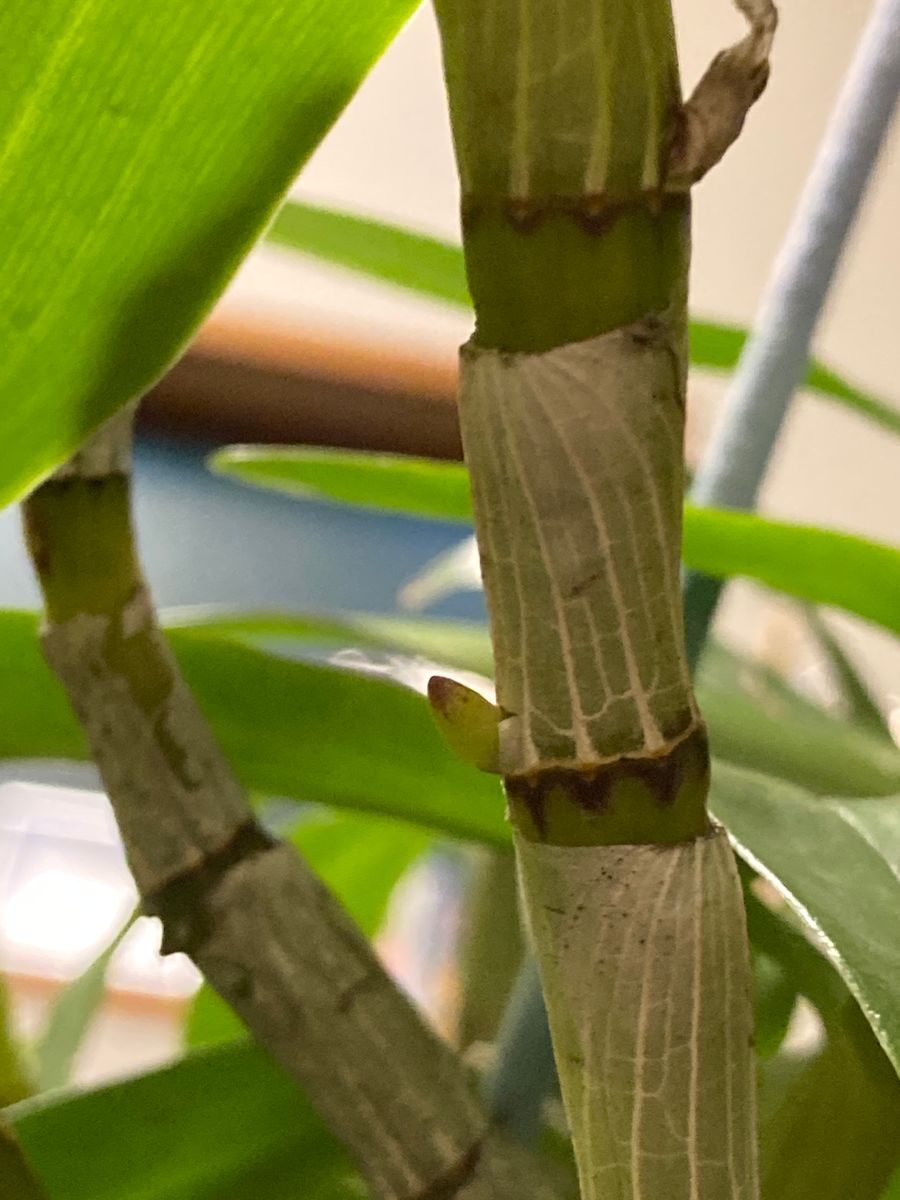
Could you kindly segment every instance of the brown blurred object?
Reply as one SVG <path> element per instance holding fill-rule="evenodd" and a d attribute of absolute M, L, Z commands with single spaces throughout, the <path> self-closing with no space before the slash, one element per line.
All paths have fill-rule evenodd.
<path fill-rule="evenodd" d="M 142 408 L 142 423 L 149 428 L 219 442 L 300 443 L 424 455 L 447 459 L 462 458 L 455 399 L 457 366 L 452 355 L 426 357 L 337 336 L 307 335 L 295 329 L 214 316 L 203 326 L 189 350 L 148 395 Z"/>

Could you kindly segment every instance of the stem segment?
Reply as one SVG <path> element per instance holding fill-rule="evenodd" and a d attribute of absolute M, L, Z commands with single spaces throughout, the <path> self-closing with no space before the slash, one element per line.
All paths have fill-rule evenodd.
<path fill-rule="evenodd" d="M 474 1082 L 451 1051 L 428 1030 L 382 969 L 365 938 L 292 848 L 276 841 L 259 825 L 191 695 L 159 627 L 135 556 L 129 517 L 130 412 L 103 428 L 71 462 L 34 493 L 25 506 L 28 542 L 46 599 L 45 654 L 63 683 L 87 735 L 117 817 L 145 910 L 162 917 L 165 952 L 186 951 L 269 1052 L 301 1082 L 337 1136 L 345 1142 L 378 1197 L 395 1200 L 453 1197 L 459 1200 L 518 1200 L 526 1194 L 549 1200 L 556 1194 L 538 1161 L 491 1129 L 475 1094 Z"/>
<path fill-rule="evenodd" d="M 460 413 L 496 660 L 500 763 L 515 831 L 523 894 L 547 999 L 556 1059 L 574 1140 L 583 1196 L 752 1200 L 758 1193 L 749 975 L 742 901 L 728 842 L 707 818 L 708 752 L 686 662 L 679 578 L 690 187 L 721 157 L 766 81 L 775 14 L 770 0 L 737 0 L 751 27 L 746 39 L 718 56 L 686 105 L 681 103 L 669 0 L 572 0 L 563 6 L 523 0 L 436 0 L 462 188 L 464 244 L 478 327 L 462 353 Z"/>

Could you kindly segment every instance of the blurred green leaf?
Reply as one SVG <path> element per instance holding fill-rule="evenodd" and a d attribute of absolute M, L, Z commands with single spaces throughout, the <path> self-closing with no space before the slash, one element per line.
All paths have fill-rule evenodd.
<path fill-rule="evenodd" d="M 841 608 L 900 634 L 900 549 L 860 537 L 814 527 L 763 519 L 752 514 L 685 507 L 683 559 L 688 566 L 709 575 L 725 577 L 740 576 L 751 578 L 803 600 Z"/>
<path fill-rule="evenodd" d="M 764 768 L 767 774 L 800 785 L 812 793 L 851 796 L 891 795 L 900 792 L 900 752 L 893 743 L 828 712 L 797 693 L 775 672 L 718 644 L 709 645 L 698 671 L 697 694 L 708 727 L 713 754 L 729 763 L 752 770 Z"/>
<path fill-rule="evenodd" d="M 890 742 L 853 727 L 800 696 L 775 673 L 715 644 L 706 653 L 699 675 L 698 690 L 715 753 L 727 761 L 753 769 L 764 762 L 769 774 L 795 782 L 814 792 L 864 796 L 900 792 L 900 753 Z M 303 614 L 230 614 L 200 609 L 167 615 L 175 627 L 202 635 L 231 638 L 260 646 L 283 638 L 291 646 L 328 641 L 425 656 L 439 664 L 488 675 L 492 672 L 490 640 L 485 626 L 469 623 L 355 614 L 320 617 Z"/>
<path fill-rule="evenodd" d="M 769 1058 L 777 1052 L 783 1041 L 797 1001 L 797 992 L 791 980 L 780 964 L 766 954 L 751 946 L 752 954 L 756 1046 L 757 1054 L 763 1059 Z"/>
<path fill-rule="evenodd" d="M 41 1091 L 62 1087 L 70 1081 L 72 1069 L 76 1055 L 104 998 L 106 974 L 112 957 L 140 914 L 140 910 L 134 910 L 106 947 L 79 976 L 61 990 L 54 1003 L 35 1047 L 39 1087 Z"/>
<path fill-rule="evenodd" d="M 460 464 L 410 456 L 338 451 L 311 447 L 237 445 L 215 452 L 208 461 L 214 470 L 252 484 L 285 492 L 303 498 L 324 499 L 374 510 L 384 510 L 419 517 L 468 522 L 473 518 L 467 469 Z"/>
<path fill-rule="evenodd" d="M 26 1159 L 17 1138 L 5 1120 L 0 1120 L 0 1200 L 52 1200 L 47 1194 L 36 1176 L 31 1165 Z"/>
<path fill-rule="evenodd" d="M 11 1119 L 29 1158 L 48 1191 L 49 1200 L 249 1200 L 350 1200 L 365 1194 L 341 1148 L 322 1125 L 295 1084 L 256 1047 L 244 1042 L 192 1055 L 172 1067 L 83 1094 L 44 1096 L 10 1110 Z"/>
<path fill-rule="evenodd" d="M 269 656 L 242 645 L 174 629 L 170 636 L 176 654 L 227 755 L 250 791 L 391 815 L 472 840 L 504 845 L 510 837 L 498 783 L 457 760 L 438 738 L 424 698 L 389 682 Z M 829 955 L 870 1018 L 887 1053 L 900 1063 L 900 998 L 892 984 L 900 971 L 900 926 L 895 919 L 900 903 L 900 806 L 896 799 L 827 800 L 769 777 L 717 762 L 713 781 L 712 808 L 732 832 L 748 861 L 774 880 L 805 918 L 826 936 Z M 23 687 L 0 692 L 0 757 L 83 757 L 73 719 L 42 721 L 42 709 L 52 712 L 61 694 L 37 652 L 35 619 L 28 614 L 0 613 L 0 648 L 28 679 Z"/>
<path fill-rule="evenodd" d="M 856 665 L 844 647 L 840 638 L 832 629 L 825 618 L 814 605 L 804 605 L 803 610 L 808 627 L 829 667 L 834 682 L 840 694 L 849 719 L 856 725 L 865 728 L 881 737 L 889 737 L 884 716 Z"/>
<path fill-rule="evenodd" d="M 846 800 L 820 798 L 763 775 L 745 772 L 719 762 L 715 765 L 711 801 L 714 812 L 729 831 L 743 857 L 776 887 L 822 940 L 822 946 L 866 1014 L 877 1037 L 896 1069 L 900 1070 L 900 994 L 896 986 L 900 968 L 900 797 Z"/>
<path fill-rule="evenodd" d="M 263 228 L 300 166 L 319 142 L 380 52 L 414 7 L 413 0 L 295 0 L 144 0 L 136 5 L 107 0 L 8 0 L 0 9 L 0 44 L 5 48 L 0 96 L 0 241 L 4 266 L 0 295 L 0 504 L 20 495 L 67 457 L 89 432 L 121 404 L 144 391 L 176 357 Z"/>
<path fill-rule="evenodd" d="M 470 305 L 461 246 L 364 217 L 289 200 L 266 235 L 275 244 L 350 269 L 428 297 L 461 307 Z M 733 370 L 740 356 L 747 336 L 746 330 L 727 324 L 695 319 L 690 323 L 690 359 L 693 366 L 725 372 Z M 900 433 L 900 412 L 871 395 L 857 389 L 821 363 L 811 363 L 806 380 L 807 388 L 866 416 L 893 433 Z"/>
<path fill-rule="evenodd" d="M 393 816 L 466 838 L 506 844 L 509 837 L 499 782 L 470 769 L 447 749 L 435 728 L 425 700 L 407 688 L 381 679 L 279 658 L 239 643 L 203 636 L 192 630 L 172 630 L 169 637 L 180 663 L 227 756 L 250 792 Z M 0 612 L 0 654 L 18 685 L 0 690 L 0 759 L 53 758 L 85 759 L 88 753 L 62 691 L 41 658 L 37 641 L 37 621 L 32 614 Z"/>
<path fill-rule="evenodd" d="M 685 510 L 684 561 L 688 567 L 711 575 L 748 577 L 803 600 L 842 608 L 900 634 L 900 549 L 849 534 L 760 518 L 752 514 L 698 508 L 688 505 Z M 220 451 L 212 460 L 217 471 L 302 496 L 322 498 L 369 508 L 458 520 L 471 519 L 471 501 L 466 468 L 459 464 L 392 456 L 325 451 L 317 449 L 242 446 Z"/>
<path fill-rule="evenodd" d="M 195 633 L 199 636 L 225 637 L 263 647 L 298 644 L 308 644 L 370 648 L 423 657 L 434 662 L 489 676 L 493 669 L 491 644 L 486 625 L 474 622 L 388 616 L 364 613 L 308 614 L 304 613 L 232 612 L 212 607 L 164 611 L 162 615 L 167 627 Z"/>
<path fill-rule="evenodd" d="M 282 247 L 306 253 L 328 262 L 455 306 L 468 307 L 470 303 L 461 246 L 389 224 L 289 199 L 265 234 L 267 240 Z"/>
<path fill-rule="evenodd" d="M 372 936 L 381 926 L 393 888 L 409 866 L 428 849 L 431 839 L 421 828 L 397 821 L 340 814 L 321 814 L 302 819 L 287 836 L 338 898 L 365 933 Z M 212 1045 L 246 1035 L 246 1030 L 239 1018 L 212 989 L 204 985 L 197 994 L 189 1012 L 186 1029 L 187 1044 L 193 1048 Z"/>
<path fill-rule="evenodd" d="M 781 1104 L 761 1125 L 762 1200 L 881 1200 L 892 1172 L 900 1163 L 900 1081 L 855 1005 L 851 1001 L 839 1026 L 831 1026 L 825 1046 L 788 1086 Z"/>

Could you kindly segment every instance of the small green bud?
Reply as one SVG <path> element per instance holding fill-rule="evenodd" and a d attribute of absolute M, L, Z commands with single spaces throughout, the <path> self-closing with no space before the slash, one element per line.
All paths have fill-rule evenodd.
<path fill-rule="evenodd" d="M 461 683 L 443 676 L 432 676 L 428 685 L 428 696 L 437 727 L 446 743 L 460 758 L 485 772 L 499 773 L 499 740 L 498 729 L 501 716 L 500 710 L 477 692 Z"/>

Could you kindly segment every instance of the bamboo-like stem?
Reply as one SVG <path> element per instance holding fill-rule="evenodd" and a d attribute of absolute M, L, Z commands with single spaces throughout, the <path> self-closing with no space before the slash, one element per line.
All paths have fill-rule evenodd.
<path fill-rule="evenodd" d="M 521 0 L 436 0 L 462 188 L 464 247 L 478 325 L 462 354 L 460 413 L 496 662 L 499 751 L 530 925 L 547 999 L 556 1060 L 576 1153 L 582 1196 L 751 1200 L 758 1194 L 748 957 L 741 896 L 728 843 L 707 817 L 708 753 L 685 656 L 679 575 L 690 187 L 724 152 L 764 84 L 776 14 L 769 0 L 738 0 L 752 27 L 746 39 L 717 58 L 687 103 L 681 105 L 669 0 L 578 0 L 558 7 Z"/>
<path fill-rule="evenodd" d="M 184 682 L 155 616 L 135 555 L 129 515 L 130 413 L 123 413 L 100 431 L 77 456 L 31 496 L 24 507 L 28 542 L 46 599 L 45 654 L 63 683 L 88 738 L 116 815 L 145 910 L 162 917 L 165 952 L 185 951 L 273 1056 L 299 1080 L 334 1132 L 345 1143 L 378 1197 L 394 1200 L 456 1197 L 462 1200 L 519 1200 L 524 1194 L 550 1200 L 555 1191 L 539 1162 L 491 1128 L 477 1098 L 475 1082 L 450 1049 L 435 1037 L 386 975 L 364 936 L 295 852 L 261 829 Z"/>
<path fill-rule="evenodd" d="M 864 30 L 767 287 L 758 316 L 731 383 L 723 411 L 694 480 L 692 498 L 700 505 L 752 510 L 792 398 L 806 373 L 811 341 L 900 95 L 900 0 L 877 0 Z M 686 579 L 685 599 L 688 655 L 692 665 L 699 659 L 724 583 L 692 572 Z"/>

